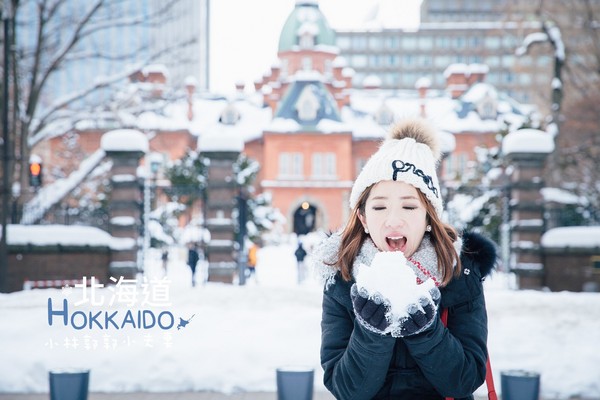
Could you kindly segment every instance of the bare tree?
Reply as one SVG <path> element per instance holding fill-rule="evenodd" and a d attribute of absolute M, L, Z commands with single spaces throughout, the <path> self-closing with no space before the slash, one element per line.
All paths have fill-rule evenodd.
<path fill-rule="evenodd" d="M 552 117 L 550 122 L 555 123 L 557 127 L 548 129 L 555 132 L 556 151 L 550 159 L 547 170 L 547 184 L 568 189 L 588 199 L 593 210 L 600 210 L 600 176 L 597 168 L 600 151 L 600 2 L 593 0 L 558 0 L 546 1 L 542 0 L 535 4 L 535 14 L 542 24 L 543 29 L 538 36 L 530 35 L 524 42 L 521 51 L 540 42 L 550 42 L 554 51 L 554 80 L 551 87 L 547 88 L 548 98 L 551 103 Z M 528 2 L 519 2 L 520 6 L 525 10 L 531 11 L 532 4 Z"/>
<path fill-rule="evenodd" d="M 11 75 L 13 84 L 1 101 L 11 105 L 11 115 L 7 141 L 2 142 L 10 154 L 2 162 L 3 191 L 9 191 L 17 181 L 23 193 L 28 186 L 28 166 L 31 147 L 45 139 L 72 131 L 79 118 L 89 117 L 104 106 L 95 99 L 95 94 L 104 89 L 109 89 L 122 82 L 132 74 L 166 54 L 176 63 L 188 62 L 184 51 L 198 39 L 194 37 L 184 37 L 165 48 L 153 50 L 147 41 L 140 40 L 134 45 L 121 47 L 119 53 L 113 48 L 107 48 L 103 38 L 107 32 L 125 36 L 117 38 L 123 42 L 130 40 L 133 32 L 160 26 L 173 18 L 172 10 L 184 0 L 170 0 L 152 2 L 152 7 L 132 13 L 131 1 L 124 0 L 91 0 L 82 2 L 70 0 L 5 0 L 2 9 L 4 21 L 12 26 L 12 38 L 9 43 L 3 39 L 3 46 L 12 50 L 10 57 L 10 72 L 4 68 L 2 73 Z M 54 80 L 66 71 L 76 71 L 79 64 L 90 63 L 117 63 L 121 66 L 118 72 L 82 83 L 78 88 L 61 96 L 52 93 Z M 3 236 L 3 250 L 0 255 L 0 287 L 7 263 L 5 241 Z M 6 210 L 3 206 L 2 221 L 7 222 Z M 9 7 L 11 12 L 10 19 L 7 13 Z"/>

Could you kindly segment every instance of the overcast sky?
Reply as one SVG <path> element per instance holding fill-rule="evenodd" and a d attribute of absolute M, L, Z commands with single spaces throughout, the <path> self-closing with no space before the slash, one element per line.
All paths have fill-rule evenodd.
<path fill-rule="evenodd" d="M 231 92 L 236 81 L 242 81 L 250 85 L 264 74 L 277 59 L 277 48 L 280 33 L 285 21 L 294 8 L 296 0 L 219 0 L 211 2 L 210 75 L 210 90 L 220 92 Z M 385 0 L 375 1 L 353 0 L 319 0 L 319 7 L 333 28 L 352 28 L 361 24 L 373 11 L 374 5 L 380 2 L 388 23 L 397 19 L 399 25 L 418 19 L 418 5 L 421 0 Z"/>

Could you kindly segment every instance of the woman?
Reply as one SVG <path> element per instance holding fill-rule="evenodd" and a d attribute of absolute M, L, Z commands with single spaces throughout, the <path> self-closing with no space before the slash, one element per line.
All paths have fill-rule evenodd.
<path fill-rule="evenodd" d="M 441 221 L 443 205 L 435 166 L 440 156 L 435 132 L 423 120 L 410 120 L 398 124 L 365 166 L 354 183 L 350 197 L 351 217 L 342 232 L 334 234 L 321 244 L 314 255 L 326 281 L 323 299 L 321 361 L 324 371 L 324 385 L 339 399 L 416 399 L 421 400 L 445 398 L 472 399 L 472 393 L 485 381 L 487 352 L 487 318 L 481 280 L 493 269 L 496 258 L 495 248 L 492 242 L 476 234 L 465 234 L 461 239 L 455 230 Z M 440 320 L 440 310 L 448 308 L 448 327 Z"/>

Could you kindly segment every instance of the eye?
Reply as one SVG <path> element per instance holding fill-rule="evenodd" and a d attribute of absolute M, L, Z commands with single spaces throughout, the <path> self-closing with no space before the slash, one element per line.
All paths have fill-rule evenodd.
<path fill-rule="evenodd" d="M 387 207 L 383 206 L 373 206 L 372 209 L 376 211 L 383 210 Z"/>
<path fill-rule="evenodd" d="M 419 208 L 418 206 L 411 205 L 407 205 L 403 207 L 406 210 L 415 210 Z"/>

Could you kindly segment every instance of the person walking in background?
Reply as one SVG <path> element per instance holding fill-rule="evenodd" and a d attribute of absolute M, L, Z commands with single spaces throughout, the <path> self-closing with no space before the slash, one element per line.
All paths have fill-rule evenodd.
<path fill-rule="evenodd" d="M 251 242 L 248 252 L 248 260 L 247 264 L 248 272 L 248 276 L 251 277 L 255 276 L 257 262 L 258 252 L 258 246 L 255 242 Z"/>
<path fill-rule="evenodd" d="M 307 254 L 307 253 L 303 246 L 301 241 L 299 241 L 298 246 L 294 254 L 296 258 L 297 262 L 297 280 L 299 284 L 305 280 L 306 276 L 306 269 L 305 265 L 304 260 Z"/>
<path fill-rule="evenodd" d="M 486 377 L 487 345 L 487 319 L 482 281 L 492 270 L 496 261 L 496 249 L 491 241 L 477 234 L 465 233 L 460 237 L 454 228 L 442 222 L 443 202 L 435 168 L 440 156 L 437 132 L 422 119 L 406 120 L 395 126 L 390 135 L 366 164 L 354 183 L 350 195 L 350 217 L 344 229 L 327 237 L 312 254 L 324 280 L 322 319 L 321 363 L 324 370 L 324 385 L 339 399 L 368 399 L 441 400 L 447 397 L 459 399 L 473 399 L 473 392 L 482 385 Z M 448 312 L 447 328 L 439 317 L 442 309 Z"/>
<path fill-rule="evenodd" d="M 167 248 L 165 247 L 162 252 L 161 256 L 163 272 L 163 276 L 166 276 L 167 274 L 167 268 L 169 253 Z"/>
<path fill-rule="evenodd" d="M 187 264 L 189 265 L 192 273 L 192 285 L 194 288 L 195 284 L 195 277 L 196 267 L 200 258 L 199 255 L 197 247 L 198 246 L 194 243 L 189 244 Z"/>

